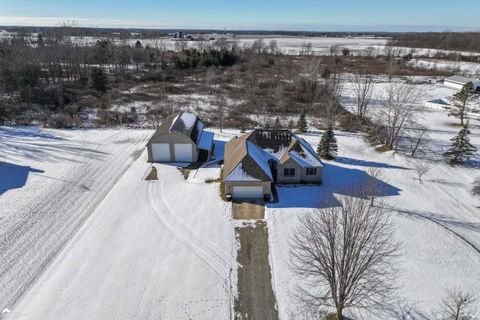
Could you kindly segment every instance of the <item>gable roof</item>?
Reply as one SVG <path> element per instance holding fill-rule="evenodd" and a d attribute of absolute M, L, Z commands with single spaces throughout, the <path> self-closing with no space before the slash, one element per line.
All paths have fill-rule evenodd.
<path fill-rule="evenodd" d="M 165 118 L 161 125 L 156 131 L 150 140 L 158 136 L 169 133 L 175 133 L 184 135 L 190 137 L 196 144 L 199 139 L 204 128 L 203 122 L 194 114 L 182 111 L 178 113 L 171 115 Z"/>
<path fill-rule="evenodd" d="M 302 167 L 323 167 L 323 163 L 318 156 L 311 146 L 303 139 L 293 134 L 293 139 L 291 143 L 284 151 L 281 155 L 279 159 L 281 164 L 286 163 L 290 158 Z"/>
<path fill-rule="evenodd" d="M 223 175 L 225 181 L 273 181 L 272 173 L 270 167 L 270 161 L 282 164 L 291 159 L 302 167 L 323 167 L 323 163 L 310 145 L 303 139 L 294 134 L 289 130 L 263 130 L 257 129 L 238 137 L 236 137 L 228 142 L 225 147 L 225 151 Z"/>
<path fill-rule="evenodd" d="M 247 140 L 251 133 L 238 137 L 236 137 L 228 142 L 225 146 L 225 155 L 223 172 L 224 180 L 227 181 L 273 181 L 273 177 L 269 165 L 269 161 L 274 159 L 267 153 L 254 144 Z"/>

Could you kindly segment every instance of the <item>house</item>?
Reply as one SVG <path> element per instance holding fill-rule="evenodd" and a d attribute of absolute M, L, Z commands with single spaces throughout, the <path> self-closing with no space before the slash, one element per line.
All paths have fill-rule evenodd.
<path fill-rule="evenodd" d="M 214 133 L 204 130 L 205 126 L 203 122 L 194 114 L 186 112 L 180 112 L 166 118 L 162 124 L 156 131 L 147 144 L 148 158 L 148 162 L 171 162 L 194 163 L 198 161 L 208 161 L 213 153 L 213 143 Z"/>
<path fill-rule="evenodd" d="M 444 81 L 444 85 L 451 88 L 455 89 L 460 90 L 464 87 L 464 85 L 468 83 L 468 82 L 472 82 L 474 87 L 474 91 L 480 88 L 480 80 L 479 80 L 472 78 L 468 78 L 460 76 L 451 76 L 453 77 L 446 78 Z"/>
<path fill-rule="evenodd" d="M 306 141 L 294 134 L 289 130 L 271 130 L 258 129 L 231 140 L 225 146 L 223 177 L 225 188 L 225 193 L 235 199 L 244 198 L 263 198 L 271 193 L 272 183 L 285 184 L 300 184 L 304 183 L 321 184 L 323 175 L 323 163 L 310 145 Z"/>

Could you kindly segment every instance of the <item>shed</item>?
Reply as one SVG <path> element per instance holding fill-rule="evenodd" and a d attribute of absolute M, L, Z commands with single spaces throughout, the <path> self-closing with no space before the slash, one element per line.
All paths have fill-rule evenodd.
<path fill-rule="evenodd" d="M 472 78 L 468 78 L 460 76 L 451 76 L 453 77 L 446 78 L 444 81 L 444 85 L 451 88 L 459 90 L 461 90 L 464 86 L 466 84 L 469 82 L 472 82 L 474 87 L 474 91 L 480 88 L 480 80 Z"/>

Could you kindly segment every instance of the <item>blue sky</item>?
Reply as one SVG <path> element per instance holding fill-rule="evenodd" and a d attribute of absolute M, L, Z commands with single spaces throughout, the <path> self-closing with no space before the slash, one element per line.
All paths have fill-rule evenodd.
<path fill-rule="evenodd" d="M 151 0 L 21 0 L 0 0 L 0 25 L 56 25 L 64 21 L 76 20 L 80 25 L 88 26 L 139 27 L 168 28 L 268 29 L 303 30 L 397 30 L 441 30 L 445 29 L 458 30 L 480 30 L 480 13 L 479 0 L 310 0 L 238 0 L 234 1 L 222 0 L 207 1 L 195 0 L 171 1 Z"/>

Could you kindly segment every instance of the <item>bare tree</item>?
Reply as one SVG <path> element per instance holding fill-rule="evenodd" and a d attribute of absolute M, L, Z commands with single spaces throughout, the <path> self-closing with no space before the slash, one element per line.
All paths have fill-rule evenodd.
<path fill-rule="evenodd" d="M 419 162 L 414 165 L 414 170 L 416 171 L 418 179 L 419 182 L 422 183 L 422 177 L 428 172 L 430 168 L 427 162 Z"/>
<path fill-rule="evenodd" d="M 473 319 L 472 311 L 470 310 L 471 306 L 475 301 L 474 295 L 464 292 L 461 289 L 457 288 L 455 289 L 449 289 L 446 294 L 442 301 L 443 306 L 442 311 L 445 320 L 466 320 Z"/>
<path fill-rule="evenodd" d="M 368 107 L 371 101 L 372 96 L 374 87 L 373 74 L 368 71 L 363 72 L 355 72 L 353 80 L 354 80 L 353 90 L 357 99 L 357 115 L 362 118 L 366 115 Z"/>
<path fill-rule="evenodd" d="M 217 115 L 220 132 L 224 131 L 223 130 L 224 117 L 227 106 L 227 100 L 223 95 L 219 95 L 219 96 L 216 101 L 216 113 Z"/>
<path fill-rule="evenodd" d="M 335 127 L 336 117 L 340 109 L 340 99 L 343 89 L 343 83 L 341 74 L 342 68 L 342 61 L 340 57 L 335 56 L 330 58 L 329 70 L 328 74 L 325 78 L 325 92 L 323 96 L 324 102 L 327 109 L 327 126 Z"/>
<path fill-rule="evenodd" d="M 382 97 L 381 98 L 383 106 L 378 111 L 378 116 L 381 123 L 385 128 L 386 134 L 384 144 L 390 150 L 397 146 L 400 138 L 406 127 L 414 125 L 420 116 L 420 111 L 421 109 L 419 103 L 422 93 L 418 86 L 399 83 L 392 83 L 388 84 Z"/>
<path fill-rule="evenodd" d="M 297 297 L 303 305 L 316 311 L 317 317 L 335 309 L 336 320 L 341 320 L 345 309 L 358 310 L 366 308 L 379 308 L 388 304 L 395 288 L 395 277 L 396 271 L 393 266 L 398 254 L 399 247 L 393 237 L 393 233 L 386 209 L 379 206 L 372 207 L 365 199 L 354 197 L 343 196 L 338 199 L 339 205 L 317 210 L 313 213 L 302 216 L 299 223 L 291 237 L 291 243 L 290 264 L 292 269 L 301 279 L 305 281 L 306 287 L 299 287 Z"/>
<path fill-rule="evenodd" d="M 420 147 L 424 142 L 424 137 L 426 136 L 427 132 L 427 128 L 423 127 L 424 126 L 420 126 L 413 132 L 415 132 L 413 137 L 411 138 L 413 139 L 410 147 L 411 152 L 410 156 L 413 158 L 415 154 Z"/>
<path fill-rule="evenodd" d="M 371 167 L 367 169 L 368 179 L 365 188 L 367 195 L 370 199 L 370 206 L 374 206 L 376 197 L 379 192 L 378 187 L 378 182 L 382 176 L 383 175 L 382 171 L 378 168 L 374 167 Z"/>
<path fill-rule="evenodd" d="M 312 43 L 310 42 L 303 44 L 299 53 L 299 55 L 303 56 L 310 55 L 313 53 L 312 47 Z"/>

